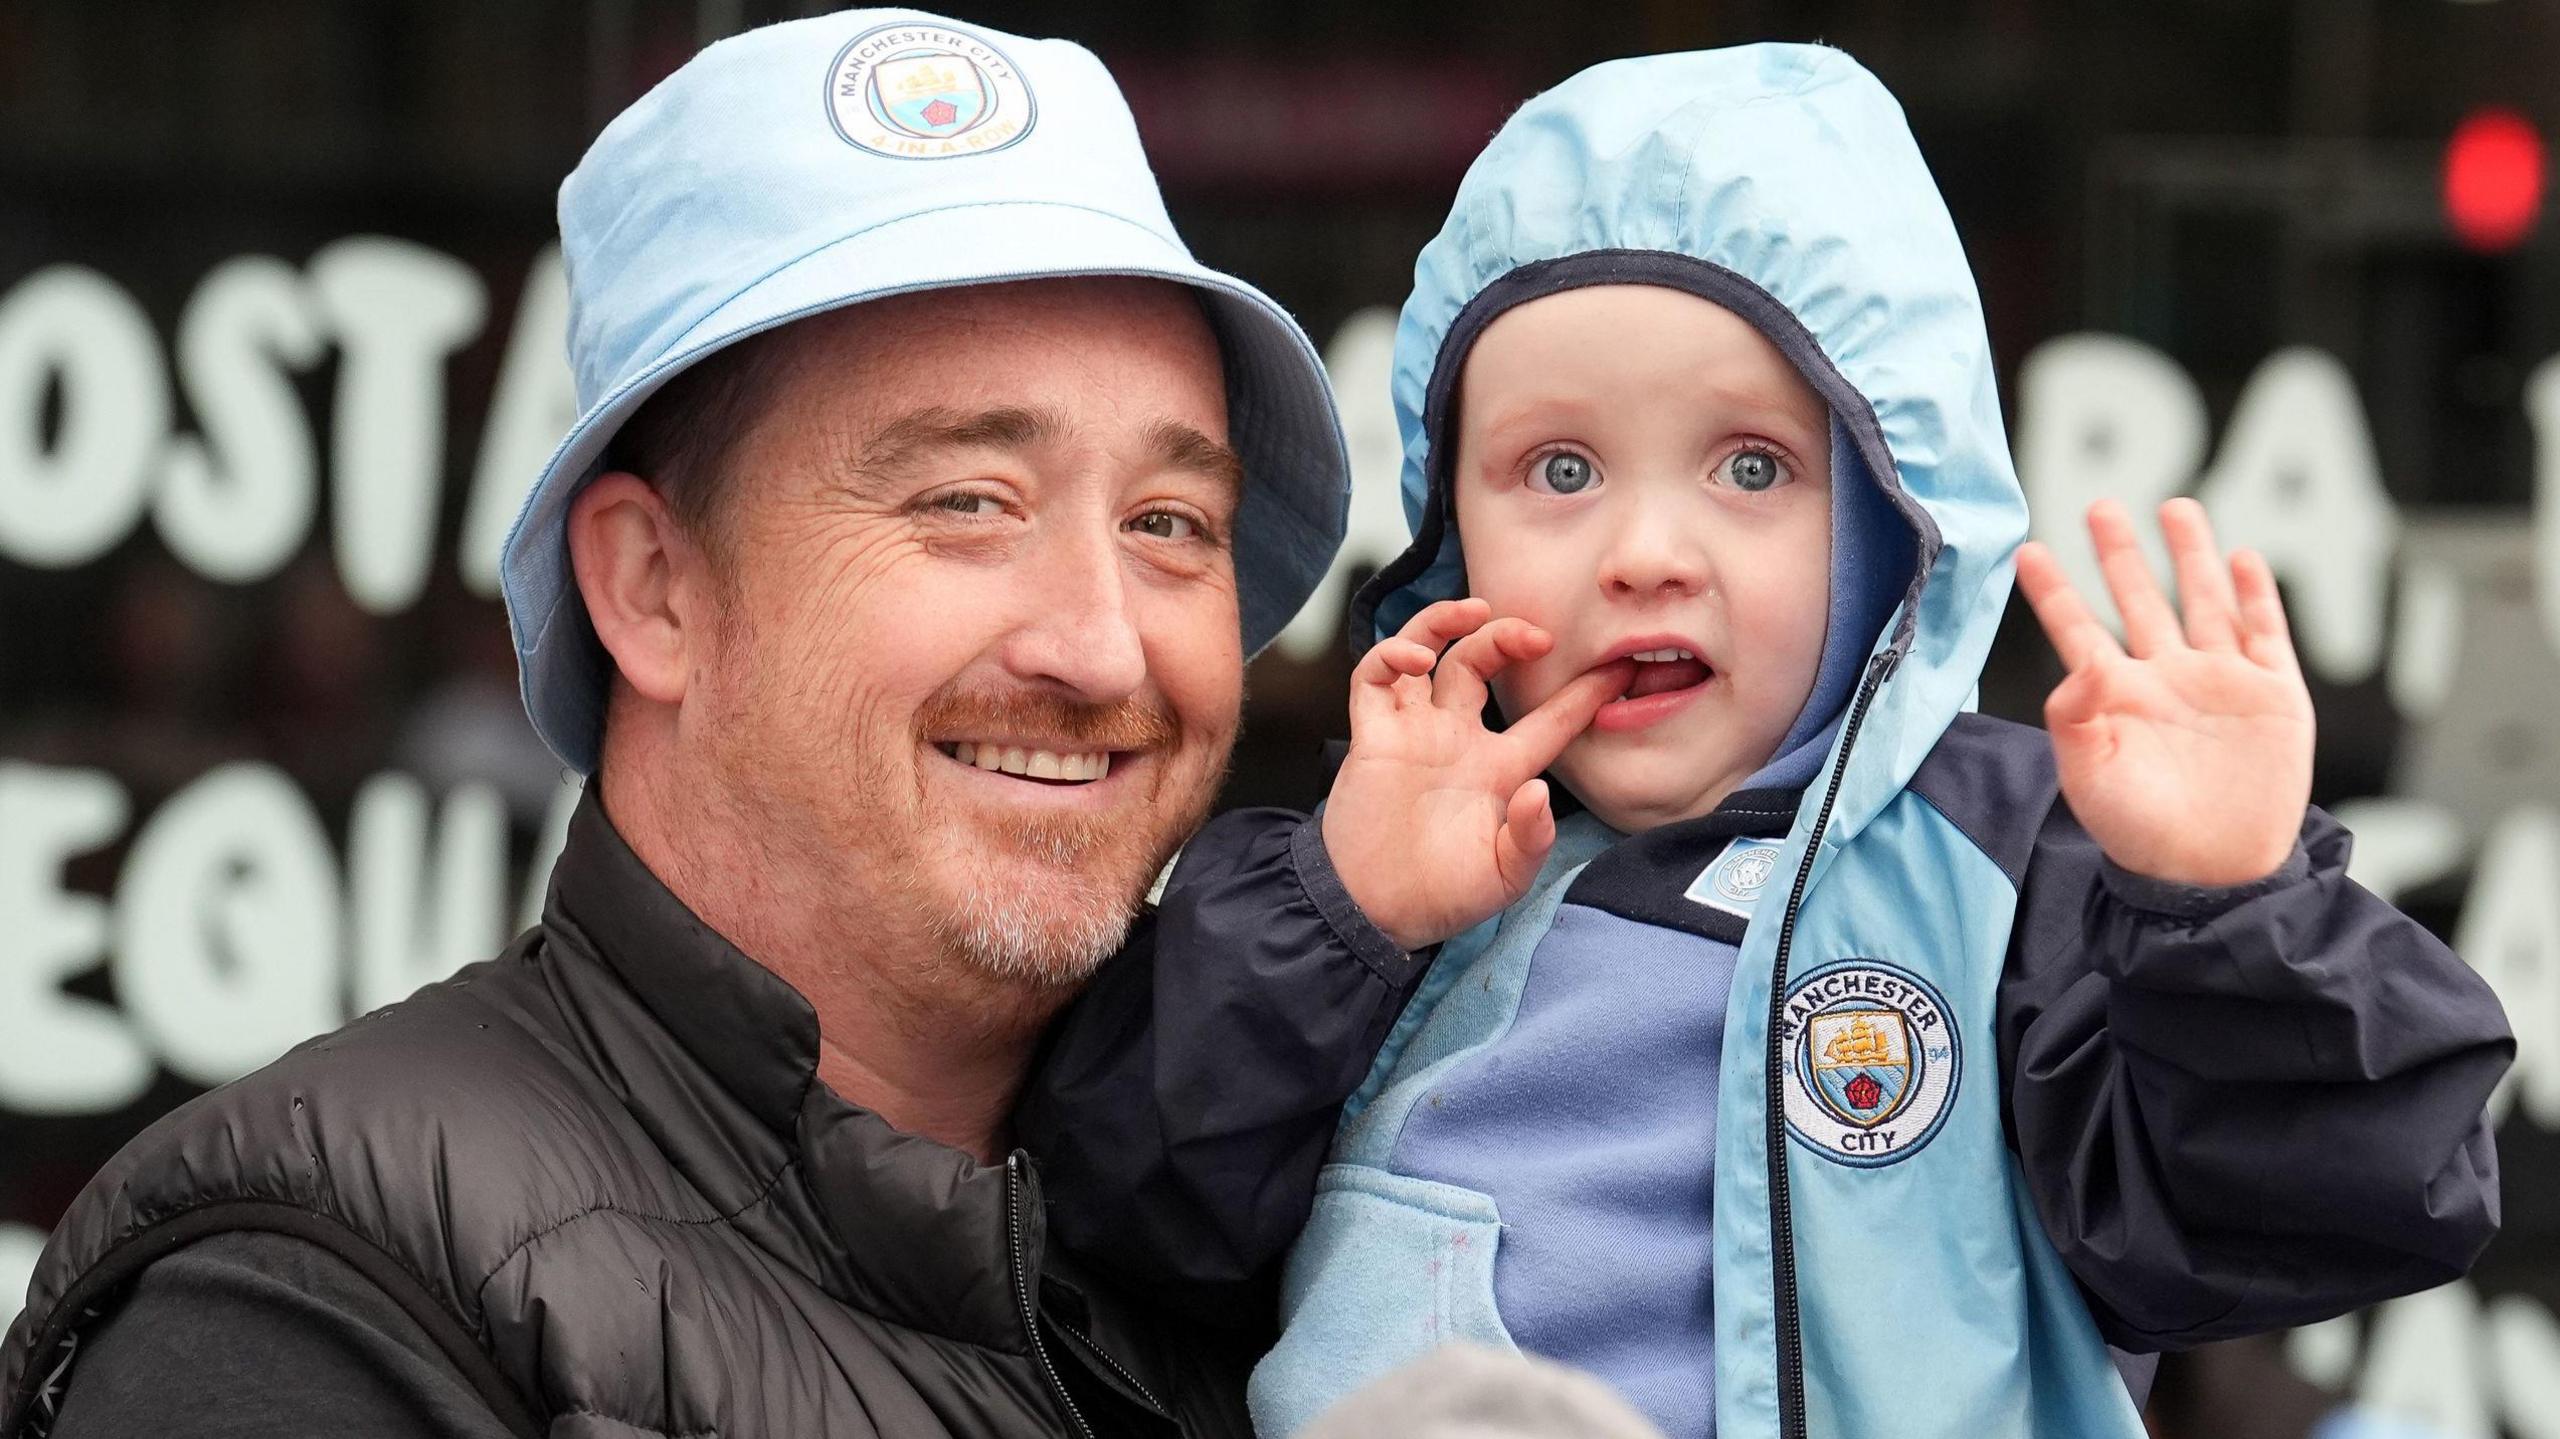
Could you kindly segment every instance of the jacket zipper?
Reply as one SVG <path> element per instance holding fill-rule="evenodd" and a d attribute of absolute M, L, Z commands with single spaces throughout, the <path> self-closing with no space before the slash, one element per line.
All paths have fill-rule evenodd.
<path fill-rule="evenodd" d="M 1099 1342 L 1070 1328 L 1062 1327 L 1062 1332 L 1079 1352 L 1098 1362 L 1116 1376 L 1163 1418 L 1176 1422 L 1172 1410 L 1160 1400 L 1133 1374 L 1109 1355 Z"/>
<path fill-rule="evenodd" d="M 1788 1173 L 1788 1140 L 1785 1115 L 1783 1028 L 1788 967 L 1799 910 L 1862 723 L 1876 693 L 1902 658 L 1898 647 L 1889 647 L 1872 658 L 1844 728 L 1842 742 L 1784 911 L 1773 967 L 1769 1000 L 1764 1097 L 1777 1367 L 1780 1439 L 1807 1439 L 1803 1355 Z"/>
<path fill-rule="evenodd" d="M 1067 1390 L 1041 1338 L 1032 1293 L 1024 1234 L 1023 1203 L 1025 1186 L 1022 1152 L 1016 1151 L 1006 1156 L 1007 1222 L 1013 1282 L 1029 1346 L 1049 1388 L 1067 1416 L 1073 1433 L 1081 1439 L 1093 1439 L 1093 1433 Z"/>

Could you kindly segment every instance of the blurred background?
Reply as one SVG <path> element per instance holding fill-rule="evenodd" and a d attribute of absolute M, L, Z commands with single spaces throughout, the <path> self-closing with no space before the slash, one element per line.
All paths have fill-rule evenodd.
<path fill-rule="evenodd" d="M 2330 1324 L 2172 1360 L 2150 1416 L 2162 1436 L 2306 1435 L 2350 1405 L 2455 1439 L 2560 1439 L 2560 378 L 2560 237 L 2545 216 L 2545 138 L 2560 126 L 2560 0 L 1667 0 L 1559 5 L 1549 0 L 971 0 L 961 18 L 1088 43 L 1122 79 L 1184 235 L 1205 261 L 1248 277 L 1300 314 L 1334 369 L 1359 470 L 1353 536 L 1332 585 L 1259 663 L 1229 802 L 1312 802 L 1321 740 L 1342 733 L 1344 590 L 1403 543 L 1385 375 L 1394 308 L 1464 166 L 1513 104 L 1613 55 L 1770 39 L 1825 40 L 1851 51 L 1901 96 L 1980 275 L 2016 450 L 2042 532 L 2084 555 L 2075 517 L 2090 498 L 2202 494 L 2228 542 L 2264 548 L 2287 589 L 2323 723 L 2316 796 L 2359 830 L 2358 876 L 2451 939 L 2502 993 L 2521 1047 L 2498 1100 L 2507 1230 L 2469 1281 Z M 0 0 L 0 1318 L 15 1307 L 42 1235 L 91 1172 L 140 1126 L 192 1094 L 497 948 L 539 897 L 567 791 L 517 710 L 494 561 L 523 490 L 573 415 L 551 209 L 555 188 L 601 123 L 709 40 L 812 7 L 753 0 Z M 1984 710 L 2031 721 L 2057 670 L 2020 608 L 1981 687 Z"/>

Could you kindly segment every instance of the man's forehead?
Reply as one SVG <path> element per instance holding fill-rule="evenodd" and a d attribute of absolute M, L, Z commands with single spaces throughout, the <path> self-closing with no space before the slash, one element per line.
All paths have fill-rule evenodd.
<path fill-rule="evenodd" d="M 874 429 L 927 404 L 974 410 L 1054 406 L 1077 414 L 1099 399 L 1142 388 L 1171 406 L 1198 412 L 1202 426 L 1223 434 L 1226 391 L 1222 353 L 1195 291 L 1167 281 L 1104 277 L 958 287 L 889 297 L 798 320 L 764 338 L 790 352 L 783 365 L 802 396 Z"/>
<path fill-rule="evenodd" d="M 1010 332 L 1030 333 L 1063 324 L 1071 328 L 1092 325 L 1102 316 L 1123 327 L 1159 329 L 1170 338 L 1195 338 L 1216 348 L 1198 290 L 1170 280 L 1129 276 L 1071 276 L 926 289 L 876 298 L 795 322 L 786 329 L 821 341 L 854 344 L 884 336 L 936 333 L 963 335 L 983 342 Z"/>
<path fill-rule="evenodd" d="M 763 440 L 791 448 L 814 445 L 838 452 L 840 462 L 873 468 L 935 448 L 975 445 L 1016 449 L 1068 440 L 1146 443 L 1185 463 L 1227 454 L 1226 389 L 1219 347 L 1191 290 L 1171 282 L 1106 277 L 963 287 L 890 297 L 799 320 L 762 338 L 777 349 L 778 379 Z M 1175 443 L 1174 427 L 1194 433 L 1198 442 Z"/>

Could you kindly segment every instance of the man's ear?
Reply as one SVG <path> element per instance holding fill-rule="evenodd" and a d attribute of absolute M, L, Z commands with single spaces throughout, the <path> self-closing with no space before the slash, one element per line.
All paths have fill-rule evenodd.
<path fill-rule="evenodd" d="M 682 699 L 691 665 L 688 645 L 699 638 L 685 624 L 687 616 L 677 603 L 677 568 L 694 550 L 662 496 L 648 483 L 630 472 L 612 471 L 597 477 L 573 500 L 567 520 L 567 536 L 575 580 L 599 640 L 632 690 L 643 698 L 670 705 Z"/>

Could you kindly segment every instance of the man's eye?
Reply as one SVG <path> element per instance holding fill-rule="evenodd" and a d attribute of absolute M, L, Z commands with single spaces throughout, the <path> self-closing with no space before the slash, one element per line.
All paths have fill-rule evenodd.
<path fill-rule="evenodd" d="M 1130 528 L 1157 538 L 1171 540 L 1188 540 L 1198 537 L 1202 527 L 1189 517 L 1172 511 L 1158 510 L 1147 512 L 1130 522 Z"/>
<path fill-rule="evenodd" d="M 1580 493 L 1597 481 L 1596 471 L 1588 458 L 1567 452 L 1559 452 L 1548 456 L 1533 469 L 1531 488 L 1563 495 Z"/>
<path fill-rule="evenodd" d="M 990 516 L 1002 513 L 1002 503 L 991 495 L 962 492 L 940 497 L 934 502 L 936 508 L 959 514 Z"/>
<path fill-rule="evenodd" d="M 1765 449 L 1747 448 L 1736 452 L 1726 460 L 1722 467 L 1726 480 L 1738 489 L 1754 493 L 1766 491 L 1781 483 L 1786 477 L 1785 465 L 1776 455 Z"/>

